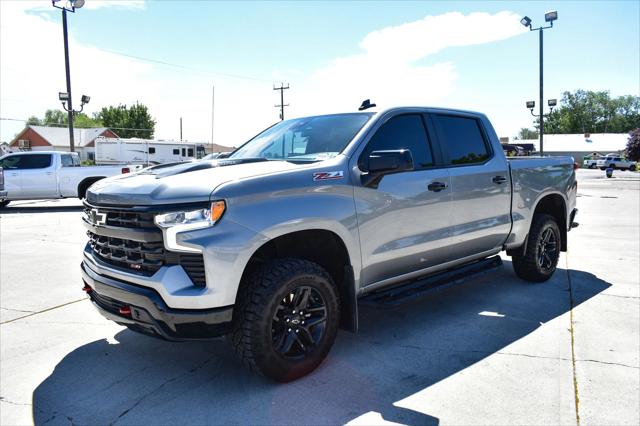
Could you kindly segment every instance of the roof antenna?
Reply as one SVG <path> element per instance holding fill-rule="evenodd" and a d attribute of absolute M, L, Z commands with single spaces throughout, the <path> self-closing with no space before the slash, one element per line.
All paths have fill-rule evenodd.
<path fill-rule="evenodd" d="M 376 104 L 372 104 L 370 100 L 371 99 L 367 99 L 365 100 L 364 100 L 358 110 L 360 111 L 367 110 L 365 109 L 376 107 Z"/>

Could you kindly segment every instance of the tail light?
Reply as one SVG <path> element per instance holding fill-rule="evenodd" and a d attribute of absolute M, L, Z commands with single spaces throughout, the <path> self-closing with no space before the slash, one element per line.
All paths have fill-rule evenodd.
<path fill-rule="evenodd" d="M 576 170 L 580 168 L 580 165 L 576 162 L 574 162 L 573 167 L 574 170 Z"/>
<path fill-rule="evenodd" d="M 121 173 L 123 174 L 130 173 L 131 171 L 129 167 L 124 167 L 121 169 Z"/>

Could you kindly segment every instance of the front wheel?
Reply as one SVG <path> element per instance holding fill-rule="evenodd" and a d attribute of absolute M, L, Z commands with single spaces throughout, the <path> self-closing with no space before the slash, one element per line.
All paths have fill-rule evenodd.
<path fill-rule="evenodd" d="M 512 262 L 515 273 L 521 278 L 527 281 L 534 282 L 543 282 L 548 280 L 552 276 L 556 269 L 559 258 L 561 246 L 561 236 L 559 228 L 554 217 L 547 214 L 540 214 L 534 216 L 527 241 L 526 252 L 525 256 L 519 255 L 512 256 Z"/>
<path fill-rule="evenodd" d="M 4 201 L 0 201 L 0 208 L 4 208 L 6 206 L 10 203 L 10 200 L 2 200 Z"/>
<path fill-rule="evenodd" d="M 596 164 L 591 164 L 590 166 L 589 164 L 589 169 L 595 169 L 597 168 Z"/>
<path fill-rule="evenodd" d="M 241 286 L 231 337 L 235 352 L 246 365 L 259 373 L 276 381 L 287 382 L 308 374 L 321 364 L 332 346 L 337 335 L 340 312 L 340 307 L 335 284 L 325 270 L 315 263 L 298 259 L 279 259 L 266 264 Z"/>

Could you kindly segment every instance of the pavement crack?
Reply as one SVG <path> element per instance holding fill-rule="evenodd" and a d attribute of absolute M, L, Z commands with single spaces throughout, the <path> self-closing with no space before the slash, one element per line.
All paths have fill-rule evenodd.
<path fill-rule="evenodd" d="M 26 403 L 16 402 L 8 400 L 5 398 L 0 396 L 0 402 L 1 402 L 13 405 L 24 406 L 30 406 L 33 404 L 29 403 Z"/>
<path fill-rule="evenodd" d="M 33 313 L 35 311 L 27 310 L 23 310 L 10 308 L 0 307 L 1 310 L 13 311 L 16 312 Z"/>
<path fill-rule="evenodd" d="M 109 426 L 112 426 L 116 423 L 122 418 L 142 403 L 146 399 L 160 390 L 168 384 L 173 382 L 184 376 L 195 372 L 201 369 L 213 359 L 213 357 L 208 359 L 202 363 L 177 376 L 171 378 L 165 381 L 158 386 L 153 389 L 149 392 L 143 395 L 139 398 L 128 408 L 121 412 L 116 419 L 109 423 Z"/>
<path fill-rule="evenodd" d="M 572 284 L 571 276 L 568 263 L 568 252 L 565 258 L 565 267 L 569 286 L 569 291 L 570 335 L 573 377 L 574 396 L 575 404 L 575 410 L 576 422 L 578 426 L 580 425 L 579 404 L 578 382 L 576 370 L 575 342 L 574 321 L 574 304 Z"/>
<path fill-rule="evenodd" d="M 11 323 L 19 320 L 39 314 L 43 313 L 63 307 L 72 304 L 83 301 L 88 300 L 86 297 L 82 297 L 84 298 L 68 302 L 38 311 L 32 312 L 26 315 L 21 316 L 13 319 L 2 322 L 0 322 L 0 325 Z"/>

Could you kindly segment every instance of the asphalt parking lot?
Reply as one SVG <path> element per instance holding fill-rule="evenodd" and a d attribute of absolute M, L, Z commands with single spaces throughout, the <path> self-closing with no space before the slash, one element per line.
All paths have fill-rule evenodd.
<path fill-rule="evenodd" d="M 578 228 L 569 233 L 569 251 L 561 257 L 559 269 L 548 283 L 533 285 L 516 279 L 507 256 L 502 267 L 452 288 L 394 309 L 362 308 L 359 334 L 341 332 L 327 360 L 314 374 L 293 383 L 279 386 L 244 370 L 224 341 L 170 343 L 135 334 L 100 317 L 83 294 L 79 266 L 85 240 L 80 201 L 15 202 L 0 212 L 0 425 L 44 424 L 371 424 L 390 423 L 424 424 L 640 424 L 640 173 L 616 171 L 610 180 L 600 170 L 579 170 Z"/>

